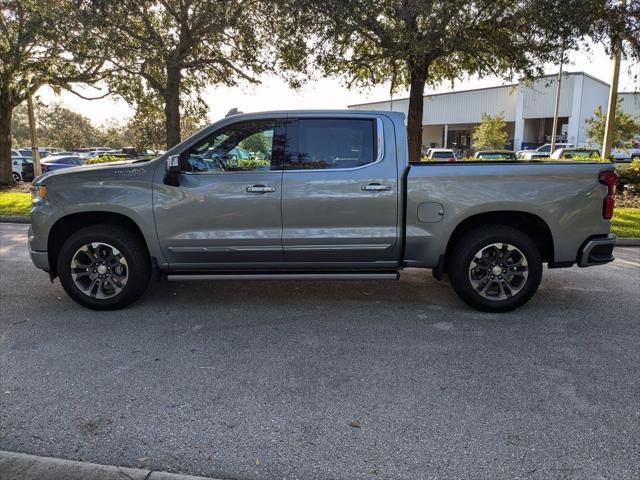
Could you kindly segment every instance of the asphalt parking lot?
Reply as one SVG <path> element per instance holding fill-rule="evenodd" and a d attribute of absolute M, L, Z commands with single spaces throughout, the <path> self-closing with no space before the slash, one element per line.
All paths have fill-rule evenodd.
<path fill-rule="evenodd" d="M 638 479 L 640 449 L 640 248 L 617 248 L 616 262 L 605 267 L 546 271 L 540 291 L 528 305 L 516 312 L 502 315 L 475 313 L 458 300 L 447 284 L 434 281 L 426 271 L 408 271 L 399 282 L 270 282 L 154 283 L 140 303 L 119 312 L 92 312 L 75 304 L 45 274 L 32 267 L 26 249 L 26 226 L 0 223 L 0 449 L 122 466 L 151 468 L 230 479 L 423 478 L 508 479 Z"/>

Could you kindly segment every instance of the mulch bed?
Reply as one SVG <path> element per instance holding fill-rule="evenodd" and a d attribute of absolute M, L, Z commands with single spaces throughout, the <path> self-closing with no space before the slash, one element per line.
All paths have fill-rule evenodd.
<path fill-rule="evenodd" d="M 31 182 L 22 182 L 14 185 L 0 185 L 0 192 L 21 193 L 30 193 L 32 186 Z"/>

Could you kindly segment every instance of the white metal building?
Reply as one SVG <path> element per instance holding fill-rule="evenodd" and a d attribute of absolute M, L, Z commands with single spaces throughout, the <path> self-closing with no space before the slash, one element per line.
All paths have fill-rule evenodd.
<path fill-rule="evenodd" d="M 510 141 L 505 147 L 515 149 L 534 148 L 550 141 L 556 89 L 556 74 L 537 78 L 534 82 L 430 95 L 425 96 L 423 120 L 423 146 L 456 148 L 467 153 L 472 150 L 472 132 L 479 123 L 482 112 L 493 115 L 503 112 Z M 558 142 L 568 142 L 580 146 L 588 143 L 585 120 L 593 115 L 598 104 L 606 111 L 609 89 L 608 84 L 583 72 L 567 73 L 562 76 L 561 85 L 558 130 Z M 408 98 L 362 104 L 350 105 L 350 109 L 379 110 L 408 111 Z M 619 93 L 623 110 L 640 118 L 640 93 Z"/>

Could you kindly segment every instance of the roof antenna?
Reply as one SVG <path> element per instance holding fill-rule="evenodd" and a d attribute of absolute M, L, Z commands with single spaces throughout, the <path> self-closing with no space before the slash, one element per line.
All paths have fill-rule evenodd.
<path fill-rule="evenodd" d="M 234 115 L 244 113 L 240 111 L 239 112 L 238 108 L 233 108 L 229 110 L 225 116 L 226 117 L 228 117 Z"/>

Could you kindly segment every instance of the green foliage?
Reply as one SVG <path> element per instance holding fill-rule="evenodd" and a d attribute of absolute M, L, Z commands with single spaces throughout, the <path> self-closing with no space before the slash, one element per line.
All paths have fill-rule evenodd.
<path fill-rule="evenodd" d="M 50 85 L 56 90 L 63 88 L 70 89 L 73 83 L 92 82 L 100 78 L 104 62 L 97 35 L 92 35 L 79 11 L 75 0 L 0 0 L 0 183 L 9 183 L 11 179 L 11 169 L 9 153 L 11 146 L 11 118 L 14 109 L 21 104 L 42 85 Z"/>
<path fill-rule="evenodd" d="M 118 162 L 128 160 L 125 158 L 109 155 L 104 155 L 102 156 L 97 156 L 87 159 L 84 163 L 84 165 L 100 164 L 103 163 Z"/>
<path fill-rule="evenodd" d="M 612 233 L 620 237 L 629 237 L 640 238 L 640 208 L 616 208 L 612 220 Z"/>
<path fill-rule="evenodd" d="M 622 100 L 618 99 L 614 124 L 614 132 L 612 148 L 627 148 L 631 147 L 634 139 L 640 136 L 640 118 L 635 118 L 629 113 L 621 110 Z M 606 113 L 603 112 L 600 105 L 595 110 L 593 116 L 584 120 L 587 125 L 586 132 L 587 138 L 592 142 L 596 144 L 602 144 L 604 138 L 606 122 Z"/>
<path fill-rule="evenodd" d="M 31 194 L 27 192 L 0 191 L 0 215 L 28 215 L 31 208 Z"/>
<path fill-rule="evenodd" d="M 38 140 L 40 145 L 57 147 L 66 150 L 81 147 L 97 145 L 98 132 L 89 119 L 56 103 L 48 106 L 36 101 L 34 106 Z M 23 104 L 15 110 L 12 122 L 12 130 L 20 146 L 30 145 L 29 126 L 26 105 Z"/>
<path fill-rule="evenodd" d="M 129 143 L 140 150 L 144 148 L 167 149 L 166 120 L 162 101 L 151 95 L 146 95 L 138 99 L 136 111 L 134 116 L 127 125 L 131 135 Z M 209 124 L 208 109 L 204 103 L 184 101 L 180 113 L 180 127 L 181 133 L 184 138 L 192 135 Z"/>
<path fill-rule="evenodd" d="M 358 85 L 367 86 L 390 82 L 392 91 L 399 87 L 409 87 L 410 97 L 407 122 L 410 161 L 419 161 L 422 137 L 423 95 L 425 85 L 439 85 L 444 81 L 455 81 L 467 75 L 497 75 L 510 78 L 517 72 L 530 78 L 542 71 L 543 63 L 556 60 L 560 26 L 570 25 L 563 34 L 567 46 L 575 43 L 587 27 L 583 17 L 575 13 L 588 7 L 576 0 L 558 1 L 516 2 L 509 0 L 349 0 L 289 0 L 289 8 L 293 13 L 285 24 L 281 40 L 288 51 L 282 58 L 292 61 L 299 71 L 318 64 L 325 75 L 337 75 L 346 79 L 348 86 Z M 295 25 L 305 24 L 303 40 L 296 41 Z M 297 48 L 305 50 L 307 55 L 290 53 Z M 552 17 L 555 22 L 548 22 L 545 17 Z"/>
<path fill-rule="evenodd" d="M 263 159 L 269 159 L 271 155 L 272 145 L 272 140 L 268 137 L 260 133 L 258 134 L 254 134 L 240 142 L 239 146 L 244 149 L 250 152 L 255 156 L 257 155 Z"/>
<path fill-rule="evenodd" d="M 248 159 L 241 159 L 237 161 L 237 166 L 239 169 L 246 170 L 264 169 L 270 167 L 270 160 Z"/>
<path fill-rule="evenodd" d="M 618 174 L 620 180 L 626 185 L 626 189 L 634 193 L 640 194 L 640 159 L 636 159 L 627 165 L 617 167 L 616 170 Z"/>
<path fill-rule="evenodd" d="M 271 10 L 269 2 L 252 0 L 234 1 L 206 0 L 121 0 L 117 2 L 103 2 L 87 1 L 82 3 L 86 15 L 94 24 L 94 34 L 108 44 L 108 54 L 117 72 L 106 79 L 111 89 L 140 111 L 147 111 L 149 100 L 154 105 L 159 101 L 165 120 L 165 144 L 170 147 L 178 143 L 182 137 L 180 116 L 185 112 L 187 103 L 199 104 L 199 96 L 206 86 L 213 84 L 232 86 L 241 81 L 257 82 L 255 76 L 265 71 L 267 67 L 262 55 L 271 38 L 262 15 Z M 151 129 L 143 127 L 140 136 L 149 139 L 157 139 L 155 120 Z"/>
<path fill-rule="evenodd" d="M 481 115 L 481 123 L 475 129 L 473 135 L 473 142 L 474 146 L 477 150 L 486 149 L 500 149 L 504 148 L 508 138 L 505 128 L 506 124 L 504 118 L 504 114 L 502 113 L 493 116 L 483 112 Z"/>
<path fill-rule="evenodd" d="M 41 146 L 48 146 L 71 150 L 84 147 L 103 146 L 118 148 L 131 144 L 133 136 L 128 125 L 124 125 L 112 120 L 99 127 L 94 126 L 88 118 L 57 103 L 46 105 L 36 100 L 34 104 L 38 141 Z M 26 105 L 24 104 L 15 109 L 12 121 L 11 127 L 17 146 L 30 145 L 28 118 Z"/>

